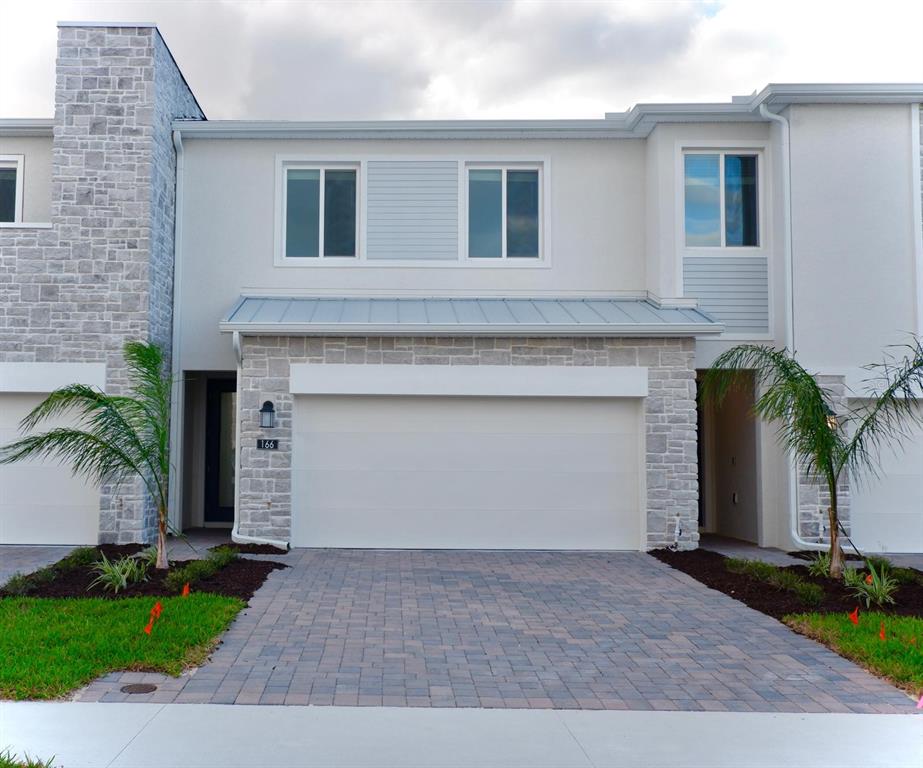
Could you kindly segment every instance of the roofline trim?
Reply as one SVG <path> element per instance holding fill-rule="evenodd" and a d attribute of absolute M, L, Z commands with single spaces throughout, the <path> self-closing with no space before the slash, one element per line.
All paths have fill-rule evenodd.
<path fill-rule="evenodd" d="M 48 136 L 49 137 L 53 136 L 54 118 L 0 118 L 0 135 L 10 137 Z"/>
<path fill-rule="evenodd" d="M 725 329 L 721 323 L 655 324 L 575 324 L 571 325 L 549 324 L 446 324 L 342 323 L 251 323 L 226 321 L 219 322 L 219 330 L 224 333 L 237 332 L 242 335 L 297 336 L 432 336 L 574 337 L 593 336 L 618 337 L 690 337 L 720 333 Z"/>
<path fill-rule="evenodd" d="M 521 120 L 341 121 L 282 121 L 222 120 L 203 122 L 176 120 L 172 126 L 189 138 L 201 137 L 237 139 L 266 138 L 413 139 L 497 138 L 514 139 L 572 138 L 579 139 L 646 138 L 658 123 L 733 122 L 769 122 L 758 112 L 761 104 L 780 106 L 802 103 L 923 103 L 923 83 L 879 83 L 875 84 L 771 84 L 751 96 L 720 103 L 642 103 L 625 112 L 607 113 L 604 119 Z"/>

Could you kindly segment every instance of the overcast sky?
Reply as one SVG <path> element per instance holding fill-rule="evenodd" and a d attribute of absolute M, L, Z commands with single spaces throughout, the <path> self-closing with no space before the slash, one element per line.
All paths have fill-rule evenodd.
<path fill-rule="evenodd" d="M 0 16 L 0 117 L 50 117 L 53 112 L 55 22 L 59 20 L 155 21 L 209 118 L 293 119 L 601 117 L 604 112 L 625 110 L 637 102 L 725 100 L 775 82 L 923 82 L 923 1 L 850 3 L 842 0 L 754 0 L 718 2 L 618 2 L 514 0 L 322 2 L 247 2 L 200 0 L 145 2 L 41 2 L 37 0 L 3 0 Z"/>

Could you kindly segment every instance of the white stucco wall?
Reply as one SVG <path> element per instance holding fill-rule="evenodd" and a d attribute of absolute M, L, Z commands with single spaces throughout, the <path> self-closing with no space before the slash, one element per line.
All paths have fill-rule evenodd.
<path fill-rule="evenodd" d="M 51 136 L 20 137 L 0 136 L 0 155 L 23 155 L 22 171 L 23 175 L 23 198 L 22 221 L 26 223 L 48 223 L 51 219 L 51 191 L 52 140 Z"/>
<path fill-rule="evenodd" d="M 917 323 L 914 257 L 914 208 L 911 193 L 911 108 L 906 105 L 798 105 L 791 107 L 795 342 L 801 361 L 812 368 L 836 369 L 856 367 L 879 360 L 886 345 L 904 342 Z"/>
<path fill-rule="evenodd" d="M 261 291 L 364 294 L 525 295 L 643 293 L 646 288 L 643 221 L 644 146 L 641 140 L 601 141 L 348 141 L 189 140 L 185 144 L 185 178 L 181 267 L 182 290 L 180 351 L 183 367 L 202 369 L 234 368 L 228 337 L 218 335 L 217 324 L 243 289 Z M 459 263 L 403 267 L 367 265 L 274 267 L 275 172 L 277 154 L 358 159 L 375 155 L 471 158 L 546 158 L 550 182 L 545 261 L 541 263 L 488 265 Z"/>

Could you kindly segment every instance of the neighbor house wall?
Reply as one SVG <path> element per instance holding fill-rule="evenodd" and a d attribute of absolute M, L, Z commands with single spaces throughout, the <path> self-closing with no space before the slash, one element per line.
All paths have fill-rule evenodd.
<path fill-rule="evenodd" d="M 105 362 L 107 392 L 124 393 L 129 380 L 121 349 L 126 339 L 154 340 L 162 345 L 169 360 L 172 299 L 172 220 L 174 161 L 170 140 L 170 121 L 175 117 L 203 117 L 155 27 L 72 26 L 62 25 L 58 34 L 53 154 L 51 159 L 51 229 L 21 228 L 0 230 L 0 362 Z M 127 482 L 118 488 L 104 487 L 101 494 L 100 540 L 122 542 L 150 539 L 155 526 L 154 511 L 139 482 Z"/>
<path fill-rule="evenodd" d="M 694 342 L 690 339 L 459 338 L 302 338 L 256 336 L 242 338 L 242 359 L 238 380 L 240 431 L 238 524 L 240 534 L 288 541 L 292 531 L 291 459 L 293 397 L 290 393 L 289 376 L 291 363 L 445 365 L 648 366 L 649 392 L 644 404 L 646 467 L 647 546 L 651 548 L 673 545 L 677 522 L 680 528 L 679 547 L 688 549 L 697 545 L 698 489 L 696 442 L 695 371 L 692 366 Z M 271 433 L 259 429 L 259 408 L 266 399 L 275 403 L 276 426 Z M 256 439 L 270 436 L 278 440 L 279 450 L 269 452 L 256 450 Z"/>

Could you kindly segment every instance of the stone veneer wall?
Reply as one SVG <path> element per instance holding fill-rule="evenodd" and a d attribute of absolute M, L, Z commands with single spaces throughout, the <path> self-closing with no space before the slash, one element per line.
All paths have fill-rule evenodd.
<path fill-rule="evenodd" d="M 239 378 L 240 407 L 239 530 L 243 535 L 289 540 L 291 531 L 291 458 L 293 397 L 289 392 L 290 363 L 339 364 L 475 365 L 642 366 L 649 367 L 649 395 L 645 402 L 647 466 L 648 546 L 652 548 L 672 544 L 677 516 L 682 528 L 680 547 L 693 549 L 698 543 L 698 488 L 694 352 L 694 339 L 543 338 L 440 338 L 340 337 L 318 338 L 261 336 L 243 338 L 241 372 Z M 265 399 L 275 402 L 278 426 L 270 432 L 259 429 L 258 410 Z M 279 451 L 257 451 L 256 438 L 271 436 L 279 441 Z"/>
<path fill-rule="evenodd" d="M 169 357 L 172 337 L 173 203 L 176 170 L 169 122 L 176 117 L 203 117 L 157 30 L 152 27 L 60 27 L 58 35 L 52 174 L 52 229 L 0 229 L 0 360 L 30 362 L 106 362 L 108 392 L 123 391 L 127 375 L 120 349 L 126 339 L 154 340 L 163 345 Z M 101 491 L 100 540 L 124 542 L 150 539 L 155 519 L 140 483 L 127 483 L 117 489 L 105 487 Z"/>
<path fill-rule="evenodd" d="M 799 471 L 798 499 L 799 513 L 799 532 L 805 540 L 817 543 L 828 544 L 830 536 L 828 510 L 830 502 L 830 495 L 826 485 L 819 484 Z M 844 376 L 817 375 L 817 382 L 829 393 L 834 411 L 838 414 L 845 413 L 848 403 L 848 394 Z M 850 492 L 848 475 L 844 473 L 841 477 L 837 490 L 838 506 L 838 517 L 848 534 L 850 530 Z"/>

